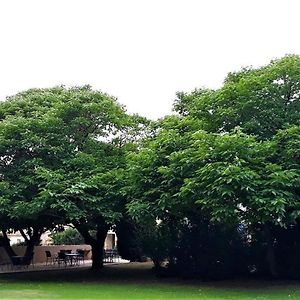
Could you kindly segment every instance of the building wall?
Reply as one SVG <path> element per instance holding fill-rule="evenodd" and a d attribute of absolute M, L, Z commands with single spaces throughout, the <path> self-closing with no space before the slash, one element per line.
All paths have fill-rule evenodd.
<path fill-rule="evenodd" d="M 86 254 L 85 259 L 91 259 L 91 246 L 89 245 L 55 245 L 51 246 L 37 246 L 35 247 L 34 252 L 33 263 L 42 263 L 46 262 L 46 256 L 45 251 L 50 251 L 53 257 L 57 256 L 57 253 L 61 250 L 71 250 L 75 253 L 77 249 L 79 249 L 86 250 Z M 9 258 L 6 253 L 5 249 L 2 247 L 0 247 L 0 262 L 6 263 L 10 262 Z M 26 247 L 24 246 L 13 246 L 14 251 L 15 250 L 16 254 L 21 256 L 24 255 Z"/>
<path fill-rule="evenodd" d="M 105 249 L 111 249 L 116 248 L 116 244 L 117 240 L 116 233 L 111 230 L 109 230 L 105 242 Z M 17 231 L 15 232 L 7 235 L 9 236 L 11 246 L 12 245 L 14 245 L 25 242 L 23 236 Z M 41 245 L 43 246 L 48 245 L 52 245 L 52 240 L 50 235 L 51 233 L 52 232 L 48 231 L 41 235 Z"/>
<path fill-rule="evenodd" d="M 91 259 L 91 245 L 46 245 L 42 246 L 35 246 L 34 251 L 33 263 L 42 263 L 46 262 L 46 256 L 45 251 L 49 250 L 54 258 L 60 250 L 72 250 L 73 253 L 75 253 L 77 249 L 87 250 L 86 251 L 85 259 Z M 109 233 L 105 241 L 104 249 L 113 249 L 115 245 L 115 233 Z M 0 263 L 6 263 L 11 262 L 4 248 L 0 246 Z M 14 245 L 13 248 L 15 250 L 16 254 L 21 256 L 24 255 L 26 247 L 24 246 L 20 246 Z"/>

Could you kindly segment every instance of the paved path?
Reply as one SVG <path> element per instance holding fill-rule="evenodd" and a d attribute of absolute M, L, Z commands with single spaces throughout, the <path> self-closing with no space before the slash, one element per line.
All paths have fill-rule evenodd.
<path fill-rule="evenodd" d="M 10 264 L 4 264 L 0 265 L 0 274 L 13 273 L 28 272 L 43 271 L 52 270 L 73 269 L 91 267 L 92 265 L 92 260 L 85 260 L 84 263 L 77 264 L 72 266 L 68 265 L 61 264 L 61 265 L 56 264 L 52 264 L 40 263 L 28 266 L 29 267 L 21 266 L 13 266 Z M 115 262 L 105 263 L 103 264 L 106 265 L 119 264 L 128 263 L 129 261 L 121 259 L 119 259 L 119 260 Z"/>

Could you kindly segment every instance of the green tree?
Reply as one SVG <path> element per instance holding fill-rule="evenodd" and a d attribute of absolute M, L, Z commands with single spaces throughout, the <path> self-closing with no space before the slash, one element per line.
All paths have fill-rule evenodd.
<path fill-rule="evenodd" d="M 271 138 L 280 129 L 294 124 L 299 125 L 300 115 L 300 57 L 297 55 L 289 55 L 281 59 L 274 60 L 268 65 L 257 69 L 249 68 L 245 68 L 237 72 L 229 73 L 222 87 L 216 91 L 202 89 L 196 90 L 190 94 L 184 93 L 178 93 L 178 98 L 174 105 L 175 110 L 184 115 L 188 115 L 201 120 L 203 125 L 202 129 L 212 132 L 228 132 L 237 126 L 241 127 L 245 133 L 255 135 L 261 139 L 266 139 Z"/>
<path fill-rule="evenodd" d="M 86 242 L 92 246 L 93 258 L 93 268 L 97 269 L 102 266 L 102 250 L 107 231 L 112 224 L 121 217 L 122 203 L 124 198 L 118 189 L 124 163 L 124 152 L 126 148 L 126 136 L 132 127 L 137 127 L 140 119 L 136 117 L 129 117 L 113 97 L 98 91 L 94 91 L 88 86 L 67 89 L 63 87 L 39 90 L 32 90 L 19 94 L 5 102 L 1 103 L 0 110 L 2 131 L 1 143 L 2 170 L 3 182 L 7 187 L 2 193 L 2 201 L 6 201 L 11 212 L 10 214 L 14 222 L 25 216 L 24 224 L 29 224 L 27 219 L 30 215 L 35 223 L 38 218 L 43 222 L 51 220 L 54 224 L 72 223 L 83 236 Z M 96 235 L 92 235 L 91 231 L 96 231 Z M 13 228 L 17 224 L 11 223 Z"/>
<path fill-rule="evenodd" d="M 44 181 L 39 177 L 38 170 L 41 167 L 54 168 L 59 164 L 59 159 L 63 154 L 60 144 L 59 131 L 59 125 L 56 119 L 52 117 L 48 111 L 50 107 L 49 101 L 44 101 L 43 97 L 37 97 L 37 91 L 31 91 L 16 96 L 16 97 L 0 103 L 0 169 L 1 179 L 0 202 L 1 228 L 5 242 L 6 249 L 11 258 L 16 253 L 11 249 L 6 232 L 11 229 L 19 230 L 25 239 L 27 246 L 25 256 L 31 256 L 35 245 L 39 242 L 41 234 L 46 230 L 54 225 L 60 218 L 53 211 L 50 206 L 49 202 L 51 198 L 43 189 Z M 52 131 L 46 135 L 46 129 L 51 127 Z M 36 102 L 40 102 L 37 106 Z"/>
<path fill-rule="evenodd" d="M 274 228 L 292 226 L 298 216 L 299 190 L 299 140 L 300 103 L 299 99 L 300 57 L 291 55 L 275 61 L 264 67 L 257 69 L 248 68 L 238 72 L 229 74 L 222 88 L 215 90 L 202 89 L 194 91 L 190 94 L 178 93 L 178 99 L 173 106 L 180 116 L 167 118 L 158 125 L 157 134 L 143 144 L 139 153 L 132 155 L 128 164 L 132 190 L 131 201 L 128 205 L 128 211 L 133 217 L 142 219 L 146 216 L 152 216 L 152 220 L 159 219 L 170 228 L 174 228 L 174 236 L 178 238 L 181 230 L 179 225 L 186 221 L 191 227 L 197 224 L 196 218 L 209 220 L 207 227 L 219 223 L 229 228 L 243 226 L 257 228 L 263 232 L 263 238 L 266 245 L 266 258 L 272 276 L 277 276 L 277 271 L 274 248 L 276 241 L 274 234 Z M 172 249 L 168 255 L 172 257 Z"/>
<path fill-rule="evenodd" d="M 178 225 L 187 216 L 187 212 L 194 209 L 192 202 L 188 204 L 181 201 L 177 196 L 183 183 L 183 168 L 176 169 L 168 179 L 165 173 L 170 163 L 170 156 L 174 153 L 185 149 L 189 143 L 189 134 L 198 128 L 198 124 L 192 120 L 175 116 L 171 116 L 162 120 L 156 124 L 156 133 L 142 143 L 138 152 L 133 152 L 127 155 L 127 166 L 128 188 L 127 193 L 130 200 L 127 206 L 128 213 L 138 225 L 138 235 L 144 251 L 152 258 L 158 270 L 160 265 L 168 256 L 171 261 L 174 259 L 172 254 L 178 237 Z"/>
<path fill-rule="evenodd" d="M 254 137 L 247 136 L 239 132 L 223 135 L 216 135 L 199 132 L 194 135 L 194 152 L 184 153 L 181 157 L 181 162 L 191 160 L 193 175 L 185 179 L 185 183 L 181 188 L 181 197 L 192 199 L 210 214 L 213 221 L 230 223 L 259 224 L 265 232 L 265 238 L 268 244 L 267 259 L 270 265 L 270 271 L 273 276 L 277 275 L 273 248 L 274 239 L 271 235 L 271 229 L 274 225 L 287 227 L 291 224 L 291 213 L 297 209 L 299 200 L 296 193 L 296 189 L 299 184 L 299 172 L 291 168 L 286 168 L 281 164 L 274 162 L 276 146 L 273 141 L 257 142 Z M 190 157 L 198 157 L 195 160 Z"/>

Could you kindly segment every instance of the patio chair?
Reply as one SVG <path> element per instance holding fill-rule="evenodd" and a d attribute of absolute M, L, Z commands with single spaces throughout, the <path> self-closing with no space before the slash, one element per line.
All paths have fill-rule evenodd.
<path fill-rule="evenodd" d="M 60 267 L 61 263 L 65 263 L 64 264 L 66 268 L 68 261 L 68 259 L 65 252 L 60 251 L 59 253 L 58 251 L 58 254 L 55 260 L 58 264 Z"/>
<path fill-rule="evenodd" d="M 119 262 L 120 261 L 120 257 L 118 253 L 117 249 L 113 249 L 112 251 L 113 255 L 113 259 L 115 262 Z"/>
<path fill-rule="evenodd" d="M 55 258 L 54 258 L 49 250 L 47 250 L 45 251 L 46 257 L 46 266 L 49 264 L 47 263 L 54 264 L 55 260 Z"/>
<path fill-rule="evenodd" d="M 84 265 L 84 260 L 85 250 L 79 249 L 77 249 L 76 252 L 78 255 L 77 259 L 78 263 L 78 265 L 81 261 Z"/>
<path fill-rule="evenodd" d="M 109 263 L 113 262 L 113 256 L 114 258 L 113 254 L 113 250 L 111 249 L 106 249 L 105 251 L 104 249 L 103 257 L 105 262 Z"/>

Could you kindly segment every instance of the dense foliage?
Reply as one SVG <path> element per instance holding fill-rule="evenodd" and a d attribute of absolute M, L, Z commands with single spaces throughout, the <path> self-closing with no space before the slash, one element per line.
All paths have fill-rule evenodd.
<path fill-rule="evenodd" d="M 87 243 L 92 246 L 94 268 L 102 267 L 102 249 L 108 228 L 114 228 L 119 238 L 118 248 L 123 257 L 132 260 L 140 260 L 145 254 L 153 260 L 156 271 L 166 275 L 197 276 L 203 278 L 223 278 L 241 275 L 263 275 L 300 278 L 300 234 L 300 56 L 290 55 L 259 68 L 245 68 L 238 72 L 228 74 L 222 87 L 216 90 L 201 89 L 188 93 L 179 92 L 174 105 L 174 114 L 156 122 L 148 122 L 143 118 L 128 115 L 113 97 L 86 87 L 66 89 L 62 87 L 24 92 L 0 103 L 0 227 L 3 233 L 3 244 L 11 251 L 6 234 L 9 229 L 20 230 L 26 239 L 30 251 L 42 232 L 55 226 L 72 223 Z"/>
<path fill-rule="evenodd" d="M 145 242 L 145 249 L 151 254 L 156 253 L 156 264 L 163 265 L 167 260 L 169 273 L 215 278 L 220 278 L 244 274 L 258 274 L 280 276 L 300 277 L 299 269 L 295 262 L 299 260 L 298 225 L 300 189 L 299 147 L 300 143 L 300 56 L 288 56 L 259 69 L 248 68 L 236 73 L 228 75 L 223 86 L 217 90 L 196 90 L 190 94 L 178 93 L 178 98 L 174 106 L 178 115 L 165 118 L 161 121 L 154 137 L 145 141 L 140 151 L 128 157 L 129 176 L 132 183 L 131 200 L 127 206 L 130 214 L 140 224 L 141 232 L 150 227 L 154 228 L 149 236 L 156 243 Z M 156 231 L 156 237 L 161 236 L 161 242 L 156 242 L 154 235 Z M 156 250 L 159 244 L 165 253 Z"/>
<path fill-rule="evenodd" d="M 0 210 L 3 232 L 8 228 L 12 227 L 18 230 L 29 227 L 28 232 L 36 232 L 40 235 L 43 230 L 51 228 L 58 224 L 65 224 L 72 223 L 82 235 L 87 243 L 92 246 L 93 256 L 93 268 L 99 268 L 102 264 L 102 250 L 107 231 L 122 215 L 122 206 L 123 197 L 119 193 L 118 187 L 124 166 L 124 152 L 127 145 L 123 141 L 125 133 L 135 126 L 137 118 L 129 117 L 115 99 L 101 92 L 93 91 L 89 86 L 67 89 L 63 87 L 40 90 L 31 90 L 17 95 L 0 104 L 1 128 L 0 132 L 1 182 L 1 206 Z M 90 231 L 97 231 L 96 235 L 91 235 Z"/>
<path fill-rule="evenodd" d="M 52 240 L 52 244 L 55 245 L 76 245 L 85 244 L 83 237 L 80 234 L 76 229 L 70 228 L 68 228 L 62 231 L 56 231 L 52 232 L 50 236 Z"/>

